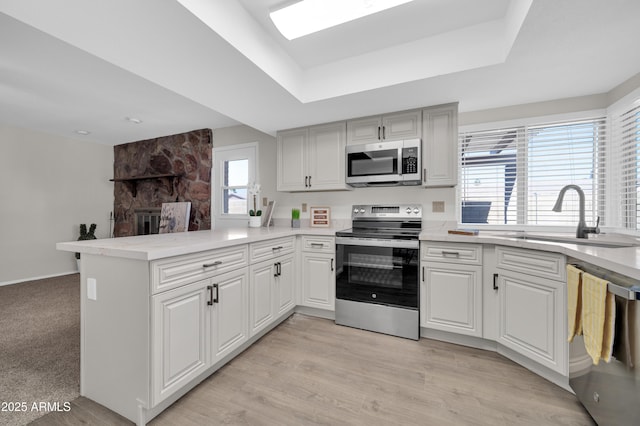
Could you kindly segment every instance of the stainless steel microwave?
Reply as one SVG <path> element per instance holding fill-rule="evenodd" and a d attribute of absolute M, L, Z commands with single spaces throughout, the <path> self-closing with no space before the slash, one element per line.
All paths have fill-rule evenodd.
<path fill-rule="evenodd" d="M 354 187 L 377 186 L 419 185 L 421 181 L 421 139 L 410 139 L 408 140 L 386 141 L 360 145 L 350 145 L 346 147 L 346 183 Z"/>

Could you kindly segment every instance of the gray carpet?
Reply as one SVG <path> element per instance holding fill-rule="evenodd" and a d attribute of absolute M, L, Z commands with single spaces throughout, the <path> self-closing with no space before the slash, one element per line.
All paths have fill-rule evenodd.
<path fill-rule="evenodd" d="M 79 396 L 80 344 L 80 297 L 79 274 L 27 282 L 0 287 L 0 425 L 23 425 L 57 408 L 64 409 L 64 405 Z"/>

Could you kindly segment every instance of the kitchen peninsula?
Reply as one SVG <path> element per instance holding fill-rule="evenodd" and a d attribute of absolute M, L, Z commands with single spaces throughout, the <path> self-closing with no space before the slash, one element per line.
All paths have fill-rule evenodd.
<path fill-rule="evenodd" d="M 80 393 L 139 424 L 145 424 L 188 391 L 296 311 L 332 318 L 334 306 L 335 279 L 333 270 L 335 245 L 334 228 L 239 228 L 58 243 L 57 250 L 81 252 L 81 368 Z"/>

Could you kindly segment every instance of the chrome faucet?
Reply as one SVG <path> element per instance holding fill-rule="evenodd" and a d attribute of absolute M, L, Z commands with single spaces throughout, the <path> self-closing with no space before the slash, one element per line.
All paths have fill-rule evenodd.
<path fill-rule="evenodd" d="M 583 190 L 578 185 L 570 184 L 562 188 L 559 194 L 556 202 L 552 210 L 555 212 L 561 212 L 563 200 L 565 193 L 568 189 L 575 189 L 579 196 L 579 221 L 577 226 L 576 235 L 577 238 L 588 238 L 588 233 L 593 233 L 598 234 L 600 231 L 598 226 L 599 226 L 600 217 L 598 216 L 595 227 L 587 227 L 585 220 L 585 196 Z"/>

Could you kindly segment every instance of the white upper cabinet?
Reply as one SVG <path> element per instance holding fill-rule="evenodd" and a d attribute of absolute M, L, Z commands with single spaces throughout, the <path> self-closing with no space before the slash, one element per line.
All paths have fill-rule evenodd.
<path fill-rule="evenodd" d="M 397 140 L 421 138 L 422 129 L 421 126 L 421 110 L 414 110 L 380 116 L 368 117 L 357 119 L 347 121 L 347 144 L 350 145 L 371 143 L 386 140 Z"/>
<path fill-rule="evenodd" d="M 300 129 L 287 130 L 278 132 L 277 139 L 277 191 L 307 191 L 340 190 L 350 189 L 345 182 L 345 160 L 346 126 L 345 122 L 337 122 Z"/>
<path fill-rule="evenodd" d="M 307 174 L 306 163 L 307 157 L 308 129 L 297 129 L 278 132 L 277 139 L 277 191 L 303 191 L 307 189 L 305 186 Z"/>
<path fill-rule="evenodd" d="M 423 185 L 427 187 L 451 187 L 457 185 L 458 172 L 458 103 L 454 103 L 422 109 L 422 133 L 423 139 L 422 143 Z"/>

